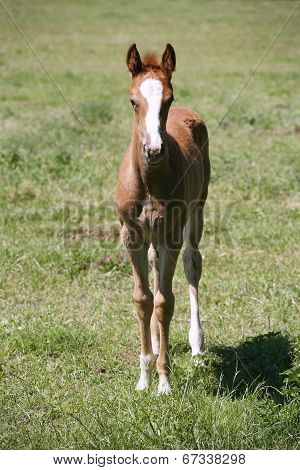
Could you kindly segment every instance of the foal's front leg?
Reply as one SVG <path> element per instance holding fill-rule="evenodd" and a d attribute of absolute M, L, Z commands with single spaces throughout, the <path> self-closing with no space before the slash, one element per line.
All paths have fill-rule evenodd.
<path fill-rule="evenodd" d="M 154 312 L 159 324 L 160 336 L 160 344 L 159 355 L 157 361 L 157 369 L 159 376 L 159 382 L 158 393 L 169 393 L 171 389 L 169 381 L 170 366 L 169 357 L 169 332 L 170 324 L 174 311 L 174 307 L 175 299 L 172 290 L 172 282 L 177 260 L 179 254 L 180 248 L 174 248 L 164 245 L 159 248 L 159 268 L 160 272 L 159 287 L 154 299 Z"/>
<path fill-rule="evenodd" d="M 141 372 L 140 379 L 137 385 L 137 390 L 143 390 L 148 388 L 151 382 L 151 373 L 155 363 L 155 357 L 152 350 L 150 328 L 150 322 L 153 309 L 153 295 L 149 288 L 148 273 L 148 256 L 147 258 L 148 247 L 142 243 L 138 247 L 135 243 L 131 245 L 126 228 L 122 229 L 122 236 L 130 256 L 134 278 L 134 292 L 133 297 L 139 319 L 141 340 L 141 345 L 140 366 Z"/>

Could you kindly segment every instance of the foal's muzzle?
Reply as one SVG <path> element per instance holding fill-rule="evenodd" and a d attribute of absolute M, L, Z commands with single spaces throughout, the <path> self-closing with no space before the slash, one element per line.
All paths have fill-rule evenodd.
<path fill-rule="evenodd" d="M 160 147 L 161 148 L 153 149 L 147 149 L 145 145 L 143 147 L 143 155 L 146 163 L 150 166 L 154 166 L 158 165 L 162 162 L 164 151 L 164 147 L 163 142 Z"/>

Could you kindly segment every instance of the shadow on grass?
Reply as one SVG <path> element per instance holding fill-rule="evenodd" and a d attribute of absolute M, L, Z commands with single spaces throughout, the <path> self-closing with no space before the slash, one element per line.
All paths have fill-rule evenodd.
<path fill-rule="evenodd" d="M 277 403 L 285 403 L 285 382 L 287 370 L 292 366 L 293 348 L 288 339 L 280 333 L 270 332 L 270 333 L 250 338 L 235 347 L 231 346 L 220 346 L 208 348 L 204 355 L 196 359 L 188 373 L 190 385 L 194 388 L 203 389 L 207 393 L 219 396 L 225 395 L 235 399 L 241 399 L 248 394 L 253 394 L 258 398 L 270 398 Z M 182 380 L 181 386 L 185 387 L 186 377 L 186 365 L 182 365 L 182 354 L 191 354 L 190 348 L 187 343 L 179 342 L 170 348 L 172 357 L 178 357 L 174 371 L 178 380 Z"/>
<path fill-rule="evenodd" d="M 215 347 L 210 350 L 216 358 L 212 363 L 213 369 L 215 374 L 219 380 L 219 385 L 215 392 L 225 391 L 230 394 L 233 398 L 242 398 L 245 393 L 259 391 L 258 396 L 268 396 L 273 398 L 277 402 L 283 402 L 283 397 L 281 391 L 284 384 L 285 372 L 291 367 L 292 361 L 292 348 L 288 339 L 279 333 L 270 333 L 253 337 L 236 347 Z"/>

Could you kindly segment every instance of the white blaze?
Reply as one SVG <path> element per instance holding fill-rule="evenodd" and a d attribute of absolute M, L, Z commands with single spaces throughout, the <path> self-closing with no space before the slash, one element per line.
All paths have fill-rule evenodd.
<path fill-rule="evenodd" d="M 150 142 L 147 146 L 150 150 L 161 149 L 162 140 L 159 131 L 160 125 L 159 114 L 161 105 L 163 88 L 162 82 L 160 80 L 149 78 L 142 83 L 140 87 L 140 91 L 143 96 L 147 100 L 148 108 L 145 120 L 146 124 L 146 128 L 150 138 Z"/>

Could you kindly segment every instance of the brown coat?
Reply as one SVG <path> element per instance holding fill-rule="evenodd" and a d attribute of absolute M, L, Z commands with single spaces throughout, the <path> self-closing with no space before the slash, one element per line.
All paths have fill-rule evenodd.
<path fill-rule="evenodd" d="M 195 112 L 183 107 L 170 108 L 173 98 L 173 91 L 171 80 L 176 61 L 174 49 L 168 43 L 159 65 L 154 55 L 149 55 L 142 61 L 134 44 L 129 48 L 127 56 L 127 66 L 132 75 L 130 99 L 134 109 L 134 121 L 132 138 L 120 168 L 115 197 L 116 208 L 122 228 L 121 235 L 131 260 L 134 278 L 134 299 L 140 323 L 142 349 L 140 358 L 141 374 L 137 389 L 146 389 L 150 384 L 151 372 L 158 354 L 157 367 L 159 375 L 159 393 L 166 393 L 170 392 L 168 347 L 169 327 L 174 309 L 174 296 L 172 290 L 172 281 L 179 252 L 183 242 L 183 229 L 186 228 L 186 246 L 183 258 L 186 276 L 188 281 L 191 301 L 191 325 L 189 337 L 193 355 L 203 351 L 203 332 L 200 325 L 198 302 L 198 284 L 201 276 L 202 260 L 198 247 L 203 227 L 203 209 L 207 195 L 210 176 L 207 129 L 203 121 Z M 153 121 L 157 127 L 153 130 L 153 123 L 150 131 L 147 125 L 147 113 L 156 108 L 150 92 L 149 96 L 143 92 L 142 84 L 147 80 L 151 87 L 153 82 L 161 95 L 159 99 L 159 113 Z M 147 251 L 154 271 L 154 296 L 149 285 Z M 155 146 L 148 145 L 151 140 L 151 132 L 156 132 Z"/>

